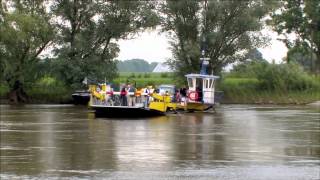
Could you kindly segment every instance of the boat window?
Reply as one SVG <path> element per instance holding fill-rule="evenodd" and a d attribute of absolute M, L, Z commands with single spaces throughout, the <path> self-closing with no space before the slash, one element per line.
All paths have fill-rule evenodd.
<path fill-rule="evenodd" d="M 210 79 L 209 87 L 212 88 L 213 88 L 213 81 L 214 80 Z"/>
<path fill-rule="evenodd" d="M 199 88 L 204 88 L 202 87 L 203 83 L 201 78 L 196 78 L 196 87 Z"/>
<path fill-rule="evenodd" d="M 163 95 L 164 94 L 167 92 L 168 93 L 171 95 L 174 95 L 175 94 L 175 90 L 174 87 L 169 87 L 161 86 L 163 87 L 159 87 L 159 94 Z"/>
<path fill-rule="evenodd" d="M 205 82 L 206 80 L 206 88 L 209 88 L 209 80 L 206 79 Z"/>
<path fill-rule="evenodd" d="M 188 79 L 188 86 L 191 88 L 193 88 L 193 83 L 192 78 L 188 78 L 187 81 Z"/>

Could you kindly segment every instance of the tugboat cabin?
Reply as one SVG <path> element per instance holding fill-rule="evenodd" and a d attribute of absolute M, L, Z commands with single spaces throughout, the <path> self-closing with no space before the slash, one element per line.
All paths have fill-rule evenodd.
<path fill-rule="evenodd" d="M 185 75 L 187 77 L 188 87 L 188 97 L 189 103 L 201 103 L 209 105 L 213 105 L 215 102 L 214 103 L 215 85 L 215 80 L 219 78 L 218 76 L 201 74 L 189 74 Z"/>

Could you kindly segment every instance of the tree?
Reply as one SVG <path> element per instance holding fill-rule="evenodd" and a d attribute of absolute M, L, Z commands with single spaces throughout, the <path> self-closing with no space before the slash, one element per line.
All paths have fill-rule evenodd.
<path fill-rule="evenodd" d="M 187 0 L 185 1 L 167 1 L 161 4 L 160 8 L 160 12 L 163 13 L 162 17 L 162 21 L 163 30 L 171 33 L 172 41 L 170 42 L 172 50 L 173 57 L 168 63 L 175 71 L 177 80 L 181 80 L 187 72 L 192 72 L 199 71 L 199 56 L 200 58 L 199 36 L 198 38 L 199 32 L 198 27 L 200 23 L 200 18 L 197 14 L 200 10 L 200 5 L 197 1 Z"/>
<path fill-rule="evenodd" d="M 24 102 L 28 100 L 28 97 L 24 90 L 25 83 L 33 79 L 34 74 L 33 67 L 39 59 L 39 56 L 50 43 L 53 38 L 53 31 L 51 26 L 48 22 L 49 19 L 42 0 L 34 1 L 21 0 L 19 1 L 10 1 L 1 4 L 0 27 L 0 40 L 1 74 L 3 75 L 2 79 L 6 81 L 10 89 L 9 98 L 12 103 Z"/>
<path fill-rule="evenodd" d="M 297 44 L 297 45 L 289 49 L 288 53 L 287 51 L 287 56 L 285 59 L 287 63 L 297 63 L 301 65 L 304 69 L 310 72 L 315 72 L 315 67 L 317 57 L 316 56 L 313 51 L 309 48 L 308 47 Z"/>
<path fill-rule="evenodd" d="M 105 78 L 110 81 L 115 77 L 117 72 L 116 63 L 114 59 L 119 51 L 116 41 L 121 38 L 126 38 L 145 28 L 153 26 L 157 24 L 157 19 L 152 7 L 153 2 L 137 1 L 109 1 L 97 0 L 99 1 L 76 0 L 72 1 L 68 0 L 59 0 L 54 6 L 53 10 L 56 14 L 56 18 L 62 20 L 56 24 L 60 35 L 57 42 L 60 47 L 56 51 L 59 61 L 62 76 L 69 85 L 80 83 L 84 77 Z"/>
<path fill-rule="evenodd" d="M 205 49 L 207 55 L 210 59 L 209 72 L 220 73 L 223 67 L 231 63 L 244 60 L 246 54 L 249 50 L 265 43 L 265 39 L 257 32 L 261 30 L 263 24 L 261 20 L 265 15 L 275 7 L 276 2 L 258 1 L 251 0 L 241 1 L 234 0 L 224 1 L 215 0 L 209 1 L 195 1 L 190 0 L 186 1 L 167 1 L 161 5 L 161 12 L 164 14 L 162 23 L 165 31 L 173 32 L 173 41 L 171 42 L 173 54 L 173 59 L 169 62 L 181 78 L 185 73 L 195 72 L 199 72 L 200 66 L 200 49 Z"/>
<path fill-rule="evenodd" d="M 280 34 L 287 34 L 294 33 L 297 37 L 294 41 L 289 38 L 282 39 L 289 49 L 296 47 L 303 47 L 304 50 L 309 49 L 317 56 L 317 62 L 314 71 L 320 73 L 320 1 L 316 0 L 281 0 L 282 5 L 279 11 L 275 11 L 272 15 L 272 19 L 271 24 L 276 31 Z"/>

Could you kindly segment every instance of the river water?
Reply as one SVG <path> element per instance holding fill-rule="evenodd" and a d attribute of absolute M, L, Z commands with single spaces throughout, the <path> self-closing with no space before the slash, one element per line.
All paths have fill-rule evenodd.
<path fill-rule="evenodd" d="M 182 113 L 159 117 L 143 119 L 123 119 L 95 118 L 93 113 L 83 106 L 61 105 L 35 105 L 15 106 L 1 105 L 1 131 L 0 164 L 1 169 L 0 179 L 129 179 L 274 179 L 320 179 L 320 108 L 305 106 L 264 106 L 242 105 L 223 105 L 217 108 L 215 113 Z"/>

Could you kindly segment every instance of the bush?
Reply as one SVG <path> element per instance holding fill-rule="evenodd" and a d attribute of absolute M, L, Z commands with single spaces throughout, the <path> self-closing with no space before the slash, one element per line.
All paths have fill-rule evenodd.
<path fill-rule="evenodd" d="M 246 62 L 239 64 L 233 66 L 233 68 L 230 73 L 227 74 L 227 77 L 240 78 L 255 78 L 257 73 L 262 69 L 270 64 L 267 63 L 269 62 L 263 61 L 253 61 L 249 62 Z"/>
<path fill-rule="evenodd" d="M 144 78 L 150 78 L 152 76 L 148 73 L 145 73 L 144 76 Z"/>
<path fill-rule="evenodd" d="M 303 71 L 302 67 L 296 64 L 270 64 L 260 67 L 256 72 L 256 77 L 260 83 L 259 87 L 262 89 L 272 90 L 285 92 L 290 91 L 298 91 L 311 90 L 315 90 L 320 88 L 320 83 L 316 81 L 316 79 L 304 71 Z"/>
<path fill-rule="evenodd" d="M 161 76 L 163 78 L 167 78 L 168 76 L 168 74 L 166 73 L 161 73 L 160 77 Z"/>
<path fill-rule="evenodd" d="M 252 62 L 240 64 L 234 67 L 234 68 L 230 73 L 225 76 L 228 78 L 256 78 L 259 83 L 257 86 L 258 90 L 269 90 L 282 92 L 295 91 L 315 90 L 320 89 L 320 82 L 317 81 L 316 78 L 304 71 L 300 65 L 292 63 L 286 64 L 271 64 L 261 61 L 263 62 Z"/>
<path fill-rule="evenodd" d="M 4 84 L 6 83 L 1 83 L 0 86 L 0 97 L 6 97 L 9 91 L 9 89 L 8 85 Z"/>
<path fill-rule="evenodd" d="M 37 102 L 42 102 L 46 103 L 48 102 L 55 103 L 68 102 L 71 100 L 71 96 L 72 90 L 68 89 L 66 85 L 62 82 L 52 77 L 48 76 L 44 76 L 44 77 L 40 79 L 26 90 L 28 95 L 31 97 L 32 101 Z"/>
<path fill-rule="evenodd" d="M 135 73 L 131 73 L 130 77 L 133 78 L 135 78 L 136 77 Z"/>

